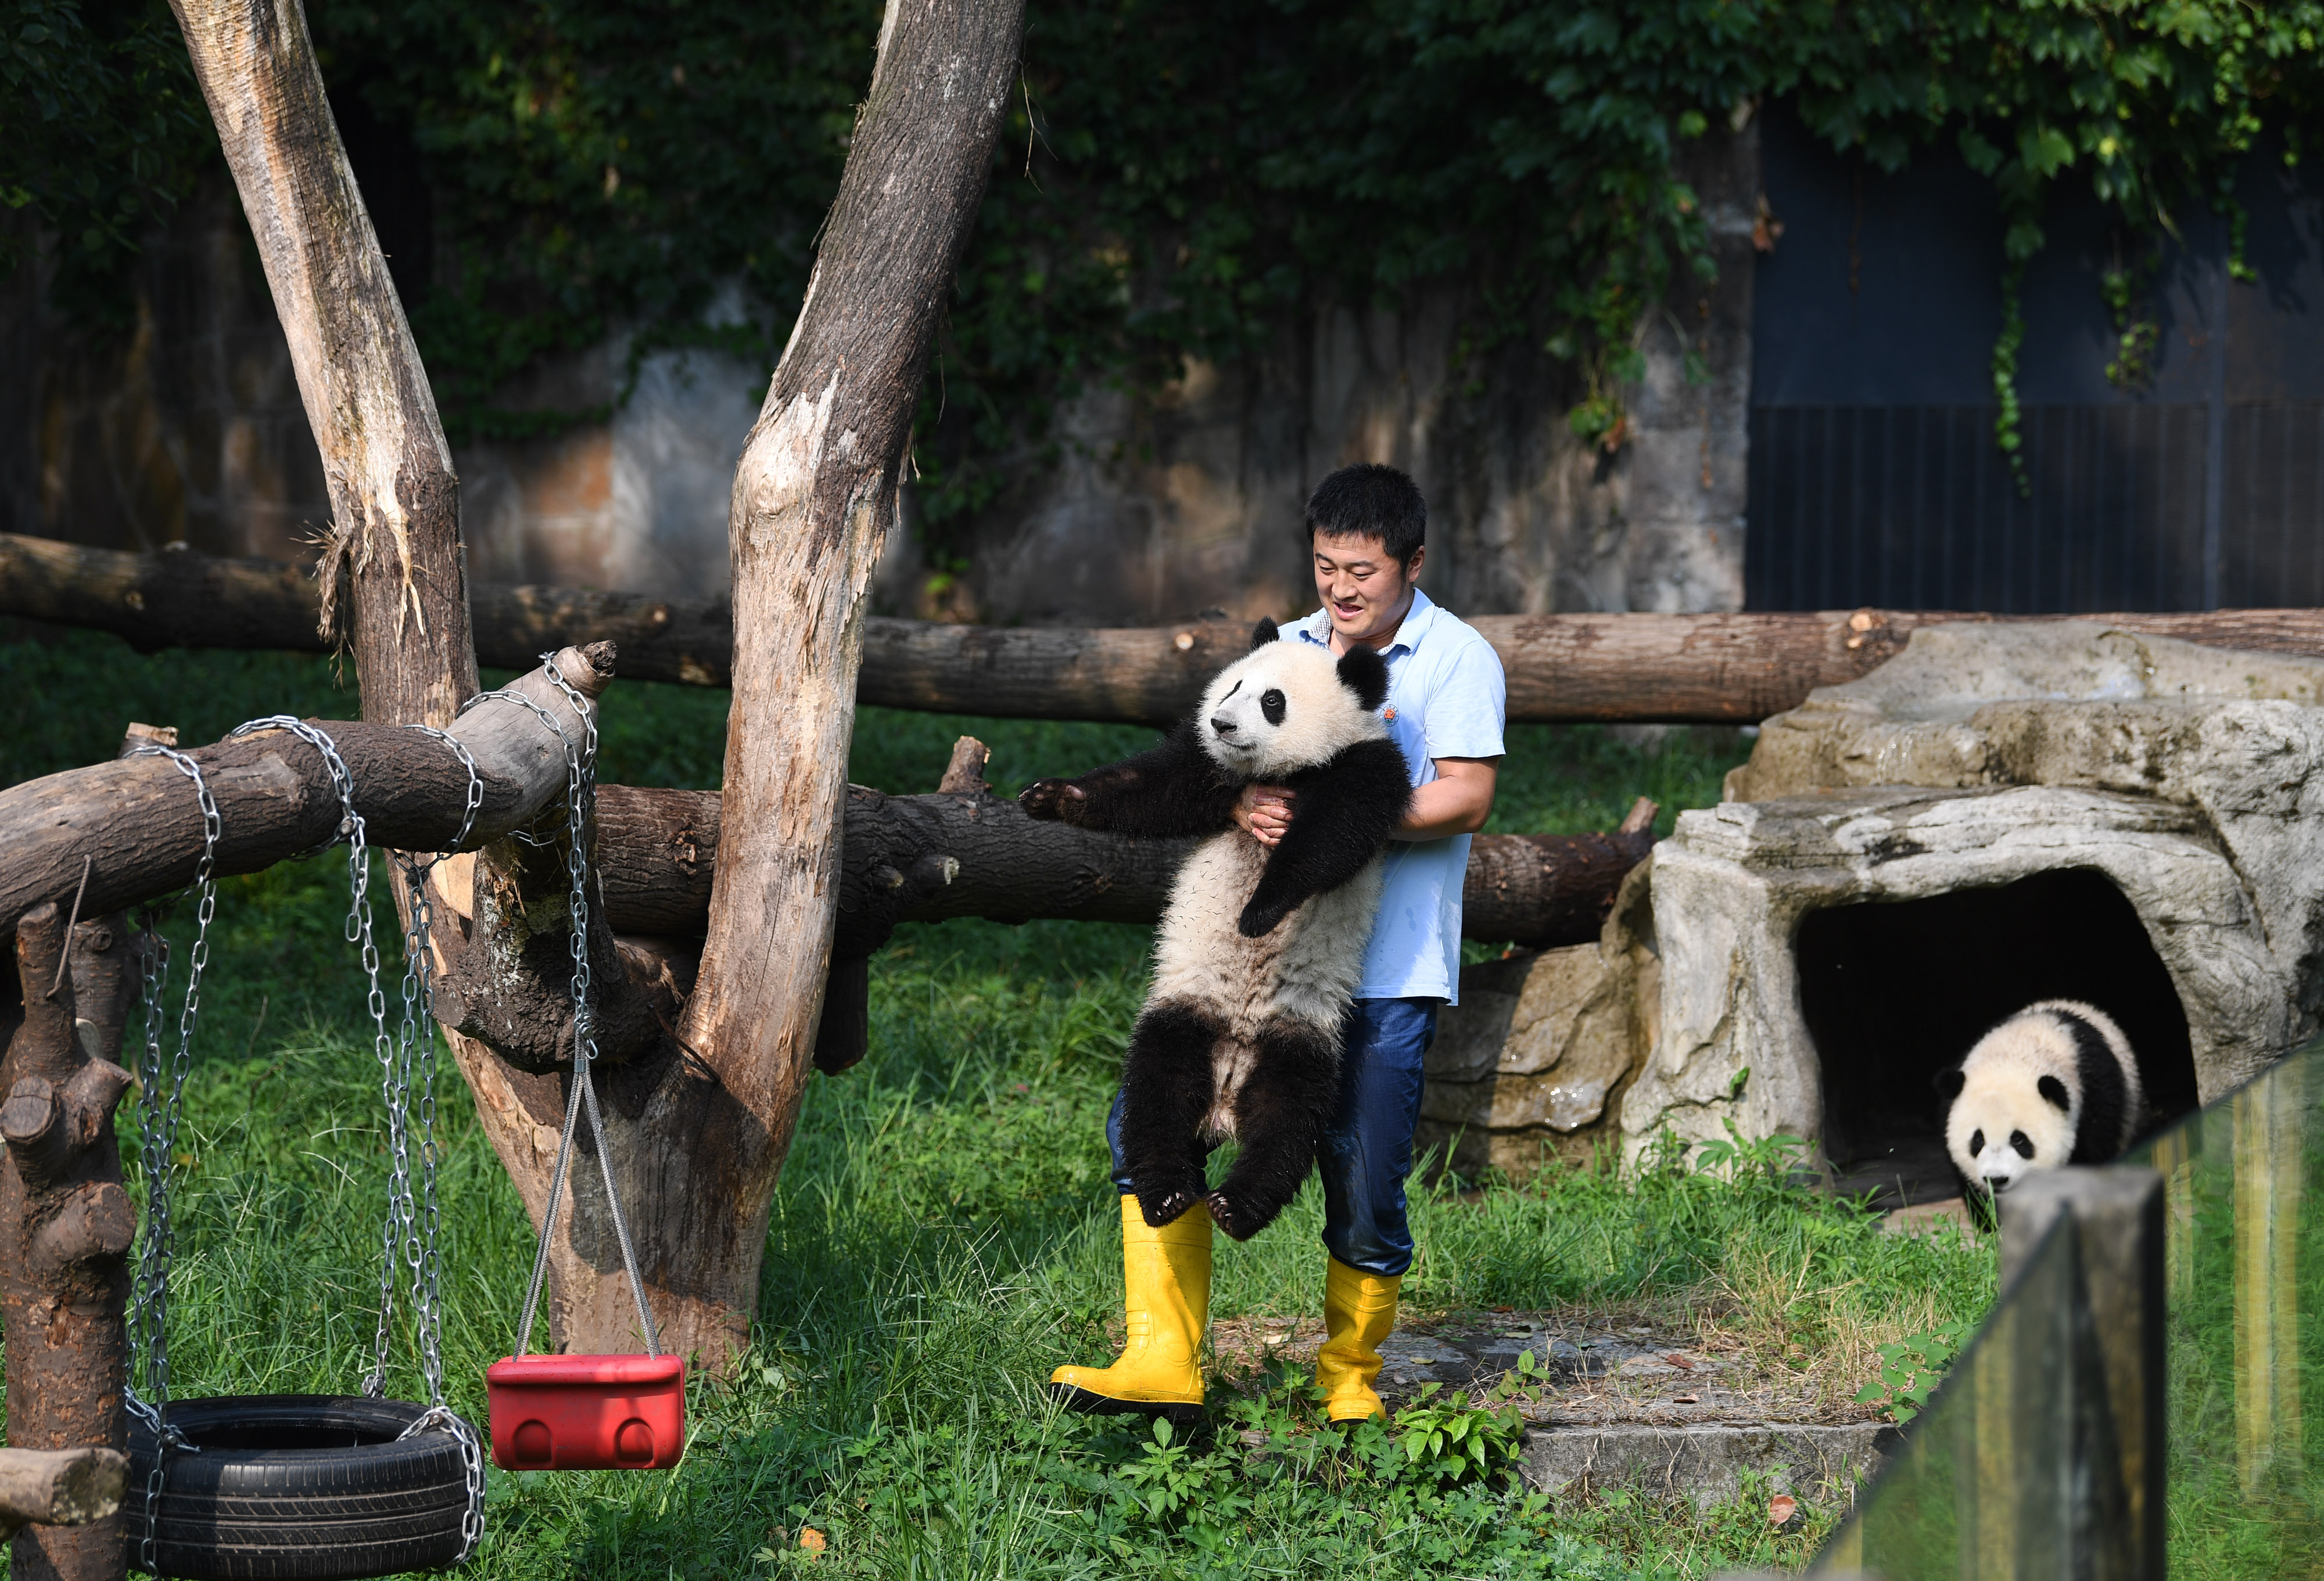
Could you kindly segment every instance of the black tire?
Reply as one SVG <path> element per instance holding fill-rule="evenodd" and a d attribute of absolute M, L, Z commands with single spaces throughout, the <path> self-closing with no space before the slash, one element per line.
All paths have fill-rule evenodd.
<path fill-rule="evenodd" d="M 345 1581 L 442 1567 L 459 1558 L 469 1501 L 466 1466 L 459 1442 L 448 1432 L 429 1431 L 401 1441 L 397 1436 L 426 1412 L 419 1404 L 358 1397 L 265 1394 L 172 1402 L 167 1420 L 198 1448 L 169 1455 L 162 1490 L 154 1502 L 158 1542 L 152 1574 L 196 1581 Z M 148 1482 L 155 1454 L 152 1435 L 132 1427 L 129 1477 L 122 1509 L 129 1567 L 144 1571 Z"/>

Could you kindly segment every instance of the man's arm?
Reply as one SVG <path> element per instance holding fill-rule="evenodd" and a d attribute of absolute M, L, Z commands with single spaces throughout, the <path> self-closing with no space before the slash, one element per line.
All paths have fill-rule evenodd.
<path fill-rule="evenodd" d="M 1478 832 L 1485 825 L 1491 810 L 1496 790 L 1499 758 L 1440 758 L 1434 759 L 1438 777 L 1414 789 L 1410 804 L 1390 838 L 1410 842 Z"/>

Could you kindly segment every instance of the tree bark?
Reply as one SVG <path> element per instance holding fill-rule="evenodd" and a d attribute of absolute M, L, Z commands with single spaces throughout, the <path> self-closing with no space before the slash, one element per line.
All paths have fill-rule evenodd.
<path fill-rule="evenodd" d="M 1511 722 L 1753 723 L 1799 704 L 1812 689 L 1855 679 L 1895 654 L 1919 626 L 1997 619 L 1979 612 L 1865 610 L 1821 612 L 1483 616 L 1470 620 L 1498 649 L 1508 676 Z M 866 619 L 855 699 L 865 704 L 982 715 L 1167 724 L 1191 708 L 1210 676 L 1245 648 L 1247 624 L 1201 619 L 1153 629 L 988 628 L 871 618 Z M 174 551 L 140 556 L 0 533 L 0 614 L 108 630 L 146 650 L 175 645 L 317 650 L 315 587 L 290 567 Z M 567 588 L 472 586 L 478 658 L 491 666 L 527 669 L 540 652 L 602 637 L 619 640 L 625 678 L 723 686 L 729 683 L 733 618 L 727 603 Z M 2089 621 L 2210 646 L 2324 657 L 2324 610 L 2255 609 L 2196 612 L 2005 617 L 2009 620 Z"/>
<path fill-rule="evenodd" d="M 983 190 L 1002 114 L 1015 84 L 1023 19 L 1021 0 L 889 0 L 869 90 L 799 317 L 737 470 L 730 516 L 736 635 L 724 784 L 729 835 L 714 886 L 699 985 L 689 1001 L 679 1040 L 693 1052 L 648 1106 L 631 1152 L 641 1159 L 690 1146 L 688 1178 L 645 1201 L 641 1227 L 658 1279 L 685 1283 L 679 1307 L 666 1319 L 674 1342 L 719 1367 L 748 1344 L 773 1182 L 791 1135 L 810 1062 L 837 905 L 840 815 L 862 637 L 862 600 L 891 522 L 927 352 Z"/>
<path fill-rule="evenodd" d="M 0 1326 L 5 1326 L 9 1439 L 17 1450 L 122 1449 L 125 1445 L 124 1313 L 129 1282 L 125 1258 L 137 1226 L 136 1209 L 123 1187 L 112 1113 L 133 1078 L 115 1062 L 88 1056 L 77 1032 L 68 912 L 52 901 L 21 917 L 15 929 L 15 961 L 24 1015 L 0 1064 Z M 24 1525 L 13 1538 L 12 1575 L 28 1578 L 112 1581 L 124 1571 L 122 1533 L 116 1512 L 78 1526 Z"/>
<path fill-rule="evenodd" d="M 354 617 L 346 629 L 363 690 L 364 718 L 376 722 L 445 724 L 477 685 L 460 547 L 458 488 L 428 381 L 328 107 L 300 0 L 171 0 L 255 240 L 325 471 L 334 517 L 320 575 L 324 635 L 338 635 L 338 572 L 345 567 Z"/>

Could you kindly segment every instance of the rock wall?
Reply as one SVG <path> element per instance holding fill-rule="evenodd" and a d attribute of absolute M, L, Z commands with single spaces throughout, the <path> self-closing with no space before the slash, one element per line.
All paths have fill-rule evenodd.
<path fill-rule="evenodd" d="M 1625 445 L 1612 455 L 1584 449 L 1563 420 L 1577 394 L 1570 373 L 1531 344 L 1464 354 L 1484 315 L 1460 290 L 1443 287 L 1393 308 L 1319 308 L 1246 363 L 1199 364 L 1148 399 L 1096 391 L 1063 413 L 1064 459 L 1022 476 L 969 530 L 971 571 L 937 599 L 909 538 L 893 545 L 877 596 L 889 611 L 1038 623 L 1150 623 L 1218 606 L 1239 615 L 1288 612 L 1309 604 L 1300 505 L 1321 475 L 1349 460 L 1388 460 L 1414 472 L 1432 504 L 1429 586 L 1455 608 L 1472 612 L 1740 607 L 1757 129 L 1697 145 L 1689 168 L 1718 240 L 1719 282 L 1683 281 L 1641 328 L 1647 375 L 1633 391 Z M 19 376 L 0 388 L 0 529 L 125 548 L 182 541 L 215 553 L 303 558 L 302 542 L 328 515 L 322 477 L 261 271 L 230 188 L 221 177 L 188 205 L 140 262 L 131 322 L 117 335 L 67 327 L 49 308 L 37 267 L 0 286 L 0 347 Z M 536 371 L 496 400 L 512 409 L 611 410 L 548 438 L 456 446 L 472 567 L 478 576 L 703 595 L 727 586 L 724 524 L 732 470 L 764 388 L 766 371 L 714 353 L 657 354 L 631 374 L 619 340 Z"/>
<path fill-rule="evenodd" d="M 1428 1052 L 1416 1152 L 1471 1179 L 1489 1169 L 1523 1178 L 1554 1160 L 1582 1168 L 1619 1156 L 1621 1098 L 1643 1068 L 1645 1052 L 1655 1041 L 1659 962 L 1637 942 L 1637 928 L 1616 929 L 1609 924 L 1598 942 L 1547 951 L 1523 951 L 1462 969 L 1460 1003 L 1441 1012 L 1437 1037 Z M 1618 916 L 1645 903 L 1644 863 L 1627 879 L 1613 909 Z"/>
<path fill-rule="evenodd" d="M 1715 286 L 1685 280 L 1641 328 L 1647 374 L 1630 391 L 1627 443 L 1612 456 L 1582 446 L 1564 421 L 1580 391 L 1571 372 L 1528 343 L 1471 356 L 1463 349 L 1484 318 L 1480 305 L 1450 290 L 1397 308 L 1326 308 L 1283 331 L 1264 354 L 1235 365 L 1198 364 L 1148 401 L 1107 392 L 1066 414 L 1065 459 L 991 507 L 974 531 L 969 590 L 982 618 L 1038 623 L 1149 623 L 1215 604 L 1239 616 L 1283 613 L 1312 606 L 1301 519 L 1305 496 L 1326 472 L 1355 460 L 1388 461 L 1414 473 L 1431 506 L 1428 586 L 1454 609 L 1472 613 L 1740 608 L 1757 142 L 1756 124 L 1697 151 L 1686 173 L 1703 198 L 1720 268 Z"/>

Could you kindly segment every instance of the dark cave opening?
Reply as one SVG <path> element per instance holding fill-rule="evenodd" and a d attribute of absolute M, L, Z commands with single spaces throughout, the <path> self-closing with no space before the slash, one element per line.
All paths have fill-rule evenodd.
<path fill-rule="evenodd" d="M 1967 889 L 1914 901 L 1867 903 L 1815 912 L 1803 920 L 1794 946 L 1803 1016 L 1818 1056 L 1823 1088 L 1823 1140 L 1840 1191 L 1872 1192 L 1882 1208 L 1953 1196 L 1960 1189 L 1943 1148 L 1944 1105 L 1932 1085 L 1938 1071 L 1960 1060 L 1989 1027 L 2034 1001 L 2058 997 L 2086 1000 L 2119 1023 L 2135 1052 L 2151 1111 L 2160 1122 L 2197 1108 L 2197 1088 L 2186 1018 L 2174 987 L 2127 897 L 2100 871 L 2067 868 L 1994 887 Z"/>

